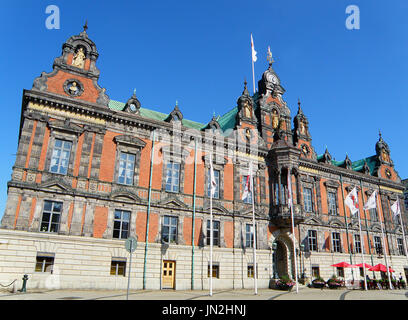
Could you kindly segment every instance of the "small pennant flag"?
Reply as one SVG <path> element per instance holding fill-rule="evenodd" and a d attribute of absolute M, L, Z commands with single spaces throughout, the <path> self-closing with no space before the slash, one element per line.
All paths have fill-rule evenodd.
<path fill-rule="evenodd" d="M 357 211 L 358 213 L 359 208 L 357 192 L 357 190 L 355 186 L 352 191 L 348 194 L 345 200 L 345 204 L 349 207 L 351 214 L 354 215 Z"/>
<path fill-rule="evenodd" d="M 250 194 L 252 191 L 252 162 L 250 162 L 249 165 L 248 174 L 246 178 L 246 181 L 243 194 L 242 196 L 242 200 L 246 199 Z"/>
<path fill-rule="evenodd" d="M 393 205 L 392 204 L 391 209 L 394 215 L 395 216 L 399 215 L 401 213 L 398 199 L 397 201 L 395 201 Z"/>
<path fill-rule="evenodd" d="M 374 191 L 371 195 L 367 201 L 364 205 L 363 209 L 366 210 L 372 209 L 376 208 L 376 191 Z"/>
<path fill-rule="evenodd" d="M 254 46 L 252 34 L 251 32 L 251 42 L 252 58 L 253 62 L 256 62 L 257 60 L 257 55 L 256 57 L 257 52 L 255 51 Z"/>

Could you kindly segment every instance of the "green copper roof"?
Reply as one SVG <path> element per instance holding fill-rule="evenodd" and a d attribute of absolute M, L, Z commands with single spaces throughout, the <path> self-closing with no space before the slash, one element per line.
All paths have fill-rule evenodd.
<path fill-rule="evenodd" d="M 163 113 L 144 108 L 140 107 L 140 115 L 147 118 L 160 121 L 164 121 L 168 116 L 168 114 Z M 194 121 L 183 119 L 182 124 L 186 127 L 199 130 L 206 126 L 205 124 L 199 123 Z M 122 111 L 125 106 L 125 103 L 113 100 L 109 100 L 109 108 L 113 110 L 120 111 Z"/>
<path fill-rule="evenodd" d="M 364 166 L 364 162 L 366 161 L 369 168 L 370 172 L 371 175 L 375 174 L 376 171 L 378 167 L 378 163 L 375 155 L 365 158 L 352 162 L 351 167 L 352 171 L 360 171 L 362 170 Z M 340 161 L 332 160 L 331 159 L 331 164 L 335 166 L 341 167 L 344 166 L 345 160 Z M 322 155 L 317 155 L 317 159 L 318 161 L 322 159 L 324 154 L 320 154 Z"/>

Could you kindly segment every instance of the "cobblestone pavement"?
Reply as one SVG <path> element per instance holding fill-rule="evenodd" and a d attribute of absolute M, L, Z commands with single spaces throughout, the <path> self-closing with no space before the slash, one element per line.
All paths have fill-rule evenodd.
<path fill-rule="evenodd" d="M 210 297 L 208 291 L 194 290 L 196 291 L 174 290 L 131 290 L 129 293 L 129 300 L 190 300 L 194 301 L 199 300 L 302 300 L 408 300 L 408 290 L 357 290 L 339 289 L 335 290 L 327 289 L 317 289 L 301 287 L 297 294 L 294 288 L 291 292 L 267 289 L 259 289 L 257 295 L 255 295 L 253 289 L 225 290 L 219 290 L 213 291 L 213 296 Z M 113 291 L 103 290 L 29 290 L 25 293 L 12 293 L 5 291 L 0 291 L 0 300 L 101 300 L 126 300 L 127 290 L 117 290 Z"/>

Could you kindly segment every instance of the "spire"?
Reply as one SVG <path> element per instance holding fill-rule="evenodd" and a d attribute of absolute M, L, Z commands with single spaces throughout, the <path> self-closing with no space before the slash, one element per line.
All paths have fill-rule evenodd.
<path fill-rule="evenodd" d="M 85 34 L 88 28 L 87 21 L 86 19 L 85 25 L 83 27 L 84 30 L 82 31 L 85 32 Z"/>
<path fill-rule="evenodd" d="M 250 96 L 249 92 L 247 88 L 247 82 L 245 78 L 244 80 L 244 90 L 242 94 L 243 95 L 245 95 Z"/>
<path fill-rule="evenodd" d="M 299 97 L 298 100 L 298 114 L 303 114 L 303 112 L 301 108 L 301 102 Z"/>

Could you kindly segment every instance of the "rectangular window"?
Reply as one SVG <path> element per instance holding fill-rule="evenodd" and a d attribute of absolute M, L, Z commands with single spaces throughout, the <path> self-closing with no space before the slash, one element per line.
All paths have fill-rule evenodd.
<path fill-rule="evenodd" d="M 52 273 L 53 272 L 54 258 L 54 254 L 50 254 L 44 253 L 46 254 L 38 253 L 36 259 L 35 273 L 36 272 L 48 272 Z"/>
<path fill-rule="evenodd" d="M 341 277 L 344 278 L 344 268 L 342 267 L 337 267 L 336 269 L 337 273 L 337 277 Z"/>
<path fill-rule="evenodd" d="M 62 204 L 61 202 L 57 202 L 45 200 L 44 203 L 42 219 L 40 230 L 40 231 L 47 232 L 57 232 L 59 231 L 60 219 L 62 211 Z"/>
<path fill-rule="evenodd" d="M 165 190 L 169 192 L 175 192 L 175 193 L 179 192 L 179 185 L 180 167 L 180 163 L 175 163 L 171 161 L 167 163 L 166 168 L 166 181 Z"/>
<path fill-rule="evenodd" d="M 333 252 L 341 252 L 341 248 L 340 233 L 334 232 L 332 234 L 332 240 Z"/>
<path fill-rule="evenodd" d="M 253 248 L 254 241 L 253 224 L 246 224 L 245 237 L 246 242 L 245 245 L 248 248 Z"/>
<path fill-rule="evenodd" d="M 320 273 L 319 266 L 312 266 L 312 274 L 313 278 L 318 278 L 320 277 Z"/>
<path fill-rule="evenodd" d="M 213 197 L 214 198 L 218 199 L 219 197 L 219 183 L 220 171 L 218 170 L 213 170 L 214 174 L 214 176 L 216 183 L 215 191 Z M 208 171 L 208 179 L 207 192 L 207 196 L 210 197 L 210 192 L 211 190 L 210 185 L 211 181 L 210 174 L 210 168 Z"/>
<path fill-rule="evenodd" d="M 377 254 L 380 255 L 383 253 L 381 238 L 378 236 L 374 236 L 374 241 L 375 249 Z"/>
<path fill-rule="evenodd" d="M 127 239 L 128 237 L 129 230 L 130 216 L 130 212 L 128 211 L 119 210 L 115 210 L 114 215 L 113 237 L 113 238 L 120 239 Z"/>
<path fill-rule="evenodd" d="M 248 190 L 247 197 L 243 199 L 244 203 L 252 204 L 252 195 L 251 188 L 248 188 Z M 242 179 L 242 195 L 244 194 L 248 178 L 248 177 L 246 174 Z M 248 181 L 250 187 L 250 184 L 254 181 Z"/>
<path fill-rule="evenodd" d="M 67 174 L 67 172 L 69 161 L 72 143 L 73 142 L 56 139 L 55 140 L 55 141 L 51 159 L 50 171 L 53 173 L 63 174 Z"/>
<path fill-rule="evenodd" d="M 354 235 L 354 244 L 355 252 L 353 253 L 361 253 L 361 242 L 360 235 L 356 235 L 358 234 Z"/>
<path fill-rule="evenodd" d="M 399 255 L 405 255 L 405 252 L 403 240 L 402 238 L 398 238 L 397 241 L 397 243 Z"/>
<path fill-rule="evenodd" d="M 219 264 L 217 263 L 213 263 L 212 270 L 212 277 L 215 278 L 219 278 Z M 208 277 L 210 277 L 210 264 L 208 264 Z"/>
<path fill-rule="evenodd" d="M 369 210 L 370 220 L 373 221 L 378 221 L 378 216 L 376 208 L 372 208 L 370 209 Z"/>
<path fill-rule="evenodd" d="M 121 152 L 120 153 L 119 166 L 118 183 L 123 184 L 129 185 L 133 185 L 134 170 L 135 162 L 135 155 L 129 153 Z"/>
<path fill-rule="evenodd" d="M 316 251 L 318 250 L 317 243 L 317 231 L 315 230 L 309 230 L 308 233 L 308 240 L 309 250 L 312 251 Z"/>
<path fill-rule="evenodd" d="M 247 269 L 247 277 L 250 278 L 254 278 L 254 268 L 253 264 L 248 264 Z M 258 273 L 258 269 L 256 269 L 257 273 L 257 278 L 259 278 Z"/>
<path fill-rule="evenodd" d="M 332 192 L 328 192 L 327 194 L 328 204 L 328 213 L 331 215 L 337 215 L 336 195 L 336 194 Z"/>
<path fill-rule="evenodd" d="M 177 238 L 178 218 L 173 216 L 164 216 L 163 218 L 162 233 L 162 241 L 166 243 L 175 243 L 177 240 Z"/>
<path fill-rule="evenodd" d="M 213 245 L 218 246 L 219 244 L 220 226 L 220 222 L 218 221 L 214 221 L 213 219 Z M 211 224 L 209 219 L 207 222 L 207 245 L 210 245 L 210 238 L 211 232 L 210 228 Z"/>
<path fill-rule="evenodd" d="M 303 190 L 304 206 L 304 210 L 307 212 L 312 212 L 312 189 L 308 188 L 304 188 Z"/>
<path fill-rule="evenodd" d="M 112 258 L 111 264 L 110 275 L 121 276 L 125 276 L 126 274 L 126 259 L 120 258 L 114 259 L 116 258 Z"/>

